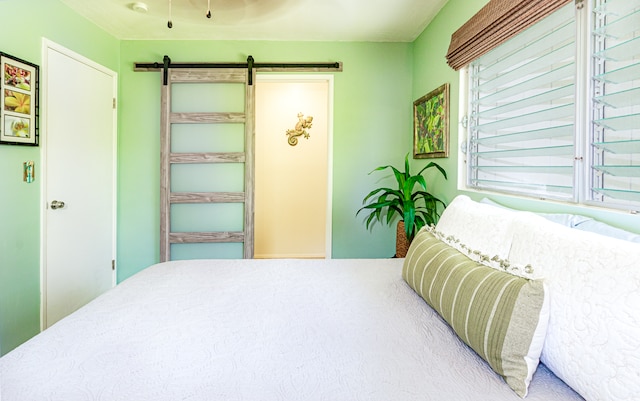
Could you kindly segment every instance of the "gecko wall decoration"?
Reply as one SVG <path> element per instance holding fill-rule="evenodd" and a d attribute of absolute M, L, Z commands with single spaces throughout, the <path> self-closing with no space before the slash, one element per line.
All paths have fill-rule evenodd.
<path fill-rule="evenodd" d="M 289 129 L 285 132 L 288 137 L 288 141 L 289 145 L 293 146 L 297 145 L 299 136 L 304 136 L 307 140 L 311 135 L 305 130 L 311 128 L 312 126 L 313 117 L 311 116 L 304 117 L 304 114 L 300 112 L 297 116 L 298 120 L 293 130 Z"/>

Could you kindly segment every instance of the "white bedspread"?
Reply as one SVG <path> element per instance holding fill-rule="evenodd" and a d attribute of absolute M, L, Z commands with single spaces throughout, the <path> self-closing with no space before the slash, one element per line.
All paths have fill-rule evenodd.
<path fill-rule="evenodd" d="M 214 260 L 172 262 L 156 265 L 139 273 L 0 359 L 0 392 L 2 401 L 57 400 L 161 401 L 166 400 L 235 400 L 258 401 L 288 400 L 401 401 L 482 401 L 521 400 L 505 383 L 450 330 L 428 305 L 408 287 L 401 277 L 402 259 L 372 260 Z M 527 401 L 578 400 L 582 399 L 541 365 L 533 379 Z"/>

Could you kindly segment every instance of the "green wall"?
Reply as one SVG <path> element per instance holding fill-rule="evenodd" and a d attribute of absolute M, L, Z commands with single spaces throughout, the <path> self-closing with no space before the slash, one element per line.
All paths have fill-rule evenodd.
<path fill-rule="evenodd" d="M 457 170 L 458 156 L 457 152 L 458 130 L 459 74 L 448 66 L 445 59 L 452 33 L 456 30 L 488 2 L 486 0 L 449 0 L 418 38 L 414 42 L 413 99 L 418 99 L 446 82 L 450 84 L 450 150 L 448 159 L 435 159 L 447 172 L 449 178 L 445 181 L 439 178 L 434 183 L 434 194 L 442 199 L 447 203 L 453 199 L 457 193 Z M 417 164 L 421 165 L 431 160 L 419 161 L 413 160 Z"/>
<path fill-rule="evenodd" d="M 394 254 L 393 228 L 377 227 L 371 232 L 366 231 L 361 218 L 354 217 L 363 196 L 385 179 L 366 175 L 379 164 L 401 164 L 403 155 L 411 149 L 412 45 L 408 43 L 332 43 L 200 41 L 119 41 L 108 35 L 58 1 L 44 0 L 8 0 L 0 2 L 0 15 L 19 15 L 26 9 L 32 10 L 27 30 L 22 19 L 6 19 L 2 29 L 17 35 L 0 35 L 0 50 L 41 65 L 41 39 L 46 38 L 85 56 L 119 73 L 118 194 L 118 277 L 120 281 L 158 261 L 159 227 L 159 73 L 133 71 L 133 62 L 160 61 L 166 53 L 175 61 L 244 61 L 250 53 L 258 62 L 344 62 L 344 72 L 335 73 L 333 173 L 333 257 L 388 257 Z M 0 146 L 0 309 L 0 354 L 6 353 L 39 331 L 40 283 L 40 148 Z M 36 183 L 26 184 L 21 181 L 22 163 L 27 160 L 36 161 Z M 40 130 L 41 137 L 46 139 L 46 132 Z"/>
<path fill-rule="evenodd" d="M 446 64 L 445 57 L 452 34 L 489 1 L 487 0 L 450 0 L 414 43 L 413 98 L 417 99 L 445 82 L 449 82 L 451 91 L 451 149 L 449 158 L 438 162 L 444 166 L 450 176 L 447 182 L 441 180 L 436 183 L 436 194 L 449 201 L 461 192 L 477 200 L 487 197 L 507 206 L 518 209 L 550 213 L 569 213 L 586 215 L 620 228 L 635 232 L 640 232 L 640 215 L 632 215 L 627 212 L 580 206 L 572 204 L 537 200 L 513 196 L 459 190 L 457 186 L 458 162 L 457 148 L 458 140 L 458 122 L 461 118 L 458 114 L 459 90 L 459 74 Z"/>
<path fill-rule="evenodd" d="M 159 166 L 160 72 L 133 72 L 134 62 L 161 62 L 164 55 L 169 55 L 173 62 L 244 62 L 249 54 L 258 62 L 343 62 L 343 71 L 334 73 L 333 203 L 333 258 L 369 257 L 391 257 L 394 253 L 394 231 L 389 227 L 376 227 L 371 233 L 365 230 L 362 217 L 354 217 L 363 197 L 385 176 L 368 176 L 369 171 L 382 164 L 402 164 L 404 154 L 411 150 L 412 78 L 412 45 L 408 43 L 361 43 L 209 41 L 123 41 L 121 49 L 120 81 L 119 162 L 118 276 L 120 281 L 158 261 L 159 247 Z"/>
<path fill-rule="evenodd" d="M 40 192 L 41 162 L 40 147 L 13 146 L 1 145 L 0 150 L 0 356 L 39 332 L 40 327 Z M 46 38 L 79 53 L 117 71 L 119 63 L 119 42 L 79 16 L 57 1 L 45 0 L 0 0 L 0 13 L 2 17 L 2 34 L 0 38 L 0 51 L 36 64 L 42 68 L 42 38 Z M 22 163 L 29 160 L 36 161 L 36 181 L 28 185 L 22 181 Z M 47 134 L 41 128 L 41 139 Z M 44 122 L 41 118 L 41 127 Z"/>
<path fill-rule="evenodd" d="M 445 82 L 451 84 L 451 150 L 449 158 L 436 160 L 448 171 L 448 182 L 433 174 L 432 192 L 448 202 L 460 192 L 457 187 L 458 95 L 458 74 L 447 66 L 444 59 L 452 33 L 485 4 L 488 0 L 450 0 L 414 43 L 394 43 L 215 41 L 118 41 L 55 0 L 0 0 L 0 15 L 21 15 L 29 9 L 29 19 L 3 18 L 0 50 L 41 66 L 41 41 L 44 37 L 85 56 L 119 73 L 117 265 L 119 282 L 159 260 L 159 159 L 160 77 L 158 72 L 133 72 L 133 63 L 160 61 L 166 53 L 176 62 L 244 62 L 249 54 L 259 62 L 343 62 L 344 71 L 335 73 L 333 160 L 333 258 L 388 257 L 394 254 L 394 227 L 376 225 L 372 231 L 365 230 L 362 217 L 354 217 L 363 197 L 373 188 L 392 183 L 393 179 L 383 173 L 368 175 L 376 166 L 390 164 L 401 167 L 404 155 L 412 150 L 412 102 Z M 0 146 L 0 313 L 0 356 L 39 332 L 40 282 L 40 148 Z M 592 216 L 626 229 L 638 230 L 640 217 L 611 211 L 491 194 L 494 200 L 513 207 L 535 211 L 579 213 Z M 36 183 L 22 183 L 22 163 L 28 160 L 36 161 Z M 413 160 L 414 168 L 419 168 L 430 160 Z M 479 200 L 485 194 L 464 192 Z"/>

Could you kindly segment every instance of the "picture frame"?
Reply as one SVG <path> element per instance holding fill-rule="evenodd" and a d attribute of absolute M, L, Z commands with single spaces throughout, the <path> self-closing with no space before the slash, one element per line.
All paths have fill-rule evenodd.
<path fill-rule="evenodd" d="M 0 52 L 0 71 L 2 71 L 2 78 L 0 82 L 0 145 L 14 145 L 39 146 L 39 67 L 34 64 L 2 52 Z"/>
<path fill-rule="evenodd" d="M 414 116 L 413 155 L 415 159 L 428 158 L 444 158 L 449 156 L 449 115 L 450 111 L 449 102 L 449 83 L 445 83 L 429 93 L 415 101 L 413 106 Z"/>

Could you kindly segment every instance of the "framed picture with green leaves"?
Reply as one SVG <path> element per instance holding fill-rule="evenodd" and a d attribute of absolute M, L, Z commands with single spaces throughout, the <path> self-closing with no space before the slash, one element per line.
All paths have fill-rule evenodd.
<path fill-rule="evenodd" d="M 448 157 L 449 153 L 449 84 L 445 83 L 414 102 L 414 158 L 439 158 Z"/>

